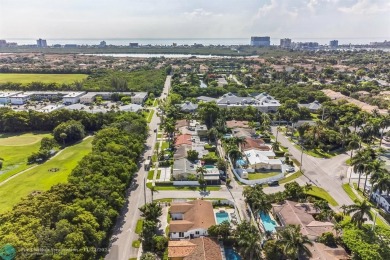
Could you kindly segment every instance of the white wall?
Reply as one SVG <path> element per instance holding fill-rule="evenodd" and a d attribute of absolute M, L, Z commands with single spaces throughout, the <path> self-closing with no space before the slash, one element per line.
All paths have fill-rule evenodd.
<path fill-rule="evenodd" d="M 175 232 L 170 232 L 170 238 L 173 239 L 189 239 L 191 237 L 191 233 L 195 239 L 196 238 L 203 236 L 208 236 L 207 229 L 194 229 L 186 232 L 182 232 L 184 233 L 184 237 L 179 237 L 179 232 L 173 233 Z M 199 233 L 200 234 L 196 234 L 197 230 Z"/>

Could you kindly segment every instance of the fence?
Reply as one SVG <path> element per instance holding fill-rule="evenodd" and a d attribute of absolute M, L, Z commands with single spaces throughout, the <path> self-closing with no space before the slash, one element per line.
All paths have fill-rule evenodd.
<path fill-rule="evenodd" d="M 173 181 L 173 185 L 176 186 L 200 186 L 199 182 L 197 181 Z"/>
<path fill-rule="evenodd" d="M 239 174 L 238 174 L 236 170 L 233 166 L 230 156 L 228 156 L 228 159 L 233 173 L 238 180 L 243 183 L 249 185 L 257 184 L 261 184 L 273 181 L 279 180 L 283 178 L 284 178 L 284 174 L 282 171 L 280 174 L 267 178 L 260 179 L 254 180 L 249 180 L 241 178 Z"/>

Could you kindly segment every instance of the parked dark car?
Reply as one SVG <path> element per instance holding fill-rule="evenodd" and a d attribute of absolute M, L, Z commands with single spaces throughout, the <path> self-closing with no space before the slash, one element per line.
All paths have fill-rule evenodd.
<path fill-rule="evenodd" d="M 268 185 L 271 186 L 278 186 L 279 184 L 279 182 L 277 181 L 272 181 L 268 182 Z"/>

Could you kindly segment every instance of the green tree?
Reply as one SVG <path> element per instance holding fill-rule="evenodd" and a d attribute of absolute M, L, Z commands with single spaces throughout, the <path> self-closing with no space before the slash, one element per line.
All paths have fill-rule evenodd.
<path fill-rule="evenodd" d="M 218 118 L 220 109 L 219 108 L 215 102 L 201 102 L 198 107 L 198 112 L 197 112 L 202 121 L 206 124 L 208 128 L 211 128 L 214 124 Z"/>
<path fill-rule="evenodd" d="M 235 238 L 239 251 L 240 255 L 245 259 L 249 259 L 250 260 L 255 259 L 259 259 L 261 256 L 261 247 L 260 243 L 261 239 L 261 235 L 257 228 L 253 225 L 246 221 L 241 222 L 243 223 L 238 224 L 235 233 Z"/>
<path fill-rule="evenodd" d="M 307 246 L 308 245 L 313 245 L 313 242 L 309 240 L 309 239 L 306 235 L 302 235 L 300 231 L 300 225 L 288 225 L 282 229 L 278 230 L 277 235 L 279 239 L 277 243 L 282 249 L 285 256 L 289 259 L 298 259 L 299 255 L 305 254 L 310 257 L 311 253 Z"/>
<path fill-rule="evenodd" d="M 348 214 L 353 214 L 351 220 L 354 223 L 359 227 L 357 228 L 361 228 L 363 223 L 367 220 L 366 217 L 368 217 L 371 221 L 373 218 L 371 214 L 371 207 L 368 202 L 365 200 L 363 201 L 356 201 L 355 204 L 349 205 L 346 212 Z"/>
<path fill-rule="evenodd" d="M 219 238 L 221 237 L 224 241 L 225 240 L 230 236 L 231 236 L 231 227 L 229 221 L 223 221 L 223 222 L 217 225 L 214 225 L 208 228 L 208 235 L 212 237 Z"/>
<path fill-rule="evenodd" d="M 193 162 L 197 160 L 198 160 L 199 153 L 195 150 L 191 150 L 187 151 L 187 159 Z"/>
<path fill-rule="evenodd" d="M 162 214 L 162 209 L 160 205 L 155 202 L 151 202 L 153 203 L 149 203 L 145 204 L 141 207 L 139 209 L 141 212 L 141 216 L 147 220 L 158 222 L 159 222 L 159 219 L 158 219 Z"/>
<path fill-rule="evenodd" d="M 82 140 L 85 136 L 85 129 L 81 122 L 73 120 L 72 120 L 59 124 L 53 131 L 54 139 L 58 142 L 59 142 L 63 141 L 64 145 L 66 143 L 71 143 Z M 66 138 L 65 135 L 62 135 L 63 133 L 66 134 Z"/>
<path fill-rule="evenodd" d="M 281 249 L 278 245 L 276 240 L 267 240 L 264 245 L 263 248 L 264 253 L 267 260 L 276 260 L 283 259 L 283 253 Z"/>

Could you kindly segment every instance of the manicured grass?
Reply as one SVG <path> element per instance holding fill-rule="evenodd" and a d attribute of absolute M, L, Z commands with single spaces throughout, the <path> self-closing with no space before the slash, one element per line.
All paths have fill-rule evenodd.
<path fill-rule="evenodd" d="M 135 233 L 137 234 L 141 234 L 143 226 L 143 219 L 138 219 L 136 226 Z"/>
<path fill-rule="evenodd" d="M 147 122 L 150 123 L 153 117 L 154 111 L 152 108 L 149 112 L 147 119 Z"/>
<path fill-rule="evenodd" d="M 314 186 L 313 187 L 312 185 L 311 190 L 307 191 L 306 194 L 317 197 L 321 198 L 327 201 L 330 205 L 334 206 L 338 206 L 338 204 L 334 199 L 328 192 L 321 188 Z"/>
<path fill-rule="evenodd" d="M 162 133 L 158 133 L 157 136 L 157 138 L 162 138 L 163 134 Z"/>
<path fill-rule="evenodd" d="M 155 145 L 155 150 L 158 150 L 159 148 L 160 142 L 156 142 Z"/>
<path fill-rule="evenodd" d="M 141 243 L 139 240 L 134 240 L 132 243 L 132 247 L 137 248 L 139 248 Z"/>
<path fill-rule="evenodd" d="M 275 176 L 281 173 L 282 172 L 266 172 L 262 173 L 249 173 L 248 175 L 248 179 L 250 180 L 254 180 L 267 178 Z"/>
<path fill-rule="evenodd" d="M 147 179 L 149 180 L 153 180 L 154 172 L 154 170 L 150 170 L 148 173 L 148 175 Z"/>
<path fill-rule="evenodd" d="M 301 176 L 302 176 L 302 172 L 301 171 L 297 171 L 297 172 L 279 181 L 279 183 L 286 183 L 291 181 Z"/>
<path fill-rule="evenodd" d="M 34 168 L 28 170 L 24 173 L 10 180 L 0 187 L 0 213 L 4 212 L 10 209 L 22 199 L 34 191 L 44 191 L 50 189 L 50 187 L 56 184 L 66 182 L 68 176 L 72 170 L 76 167 L 78 162 L 86 155 L 92 151 L 92 142 L 93 138 L 89 138 L 81 142 L 66 148 L 59 154 L 50 160 Z M 48 171 L 54 168 L 58 168 L 58 171 L 54 172 Z"/>
<path fill-rule="evenodd" d="M 344 184 L 343 183 L 342 187 L 344 190 L 348 195 L 351 199 L 352 201 L 359 200 L 348 183 Z"/>
<path fill-rule="evenodd" d="M 304 149 L 304 153 L 311 156 L 318 158 L 331 158 L 337 155 L 338 155 L 338 153 L 330 152 L 326 152 L 320 149 L 316 148 L 317 149 L 309 149 L 311 150 Z M 301 147 L 298 145 L 294 144 L 294 148 L 295 146 L 298 150 L 302 151 Z"/>
<path fill-rule="evenodd" d="M 9 73 L 0 73 L 0 83 L 4 83 L 11 82 L 16 83 L 27 84 L 33 82 L 51 83 L 68 84 L 73 83 L 76 81 L 81 81 L 87 78 L 88 75 L 82 74 L 29 74 Z"/>
<path fill-rule="evenodd" d="M 154 98 L 153 107 L 157 107 L 158 105 L 158 101 L 159 100 L 155 99 Z"/>
<path fill-rule="evenodd" d="M 26 133 L 22 134 L 0 134 L 0 157 L 4 159 L 2 168 L 0 171 L 0 182 L 4 181 L 11 176 L 32 166 L 27 164 L 27 158 L 33 153 L 38 151 L 40 147 L 40 142 L 43 137 L 48 137 L 52 136 L 48 133 Z"/>
<path fill-rule="evenodd" d="M 169 142 L 163 142 L 161 148 L 163 150 L 169 148 Z"/>

